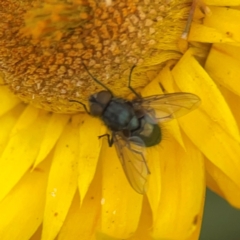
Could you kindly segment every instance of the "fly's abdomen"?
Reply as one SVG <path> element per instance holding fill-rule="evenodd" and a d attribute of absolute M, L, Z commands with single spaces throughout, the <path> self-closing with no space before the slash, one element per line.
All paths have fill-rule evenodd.
<path fill-rule="evenodd" d="M 161 129 L 160 129 L 159 125 L 155 124 L 151 124 L 147 123 L 147 124 L 145 124 L 145 129 L 146 127 L 148 128 L 150 126 L 147 126 L 148 124 L 151 125 L 151 130 L 147 130 L 143 129 L 143 131 L 139 133 L 141 138 L 144 142 L 146 147 L 149 147 L 154 146 L 160 143 L 162 139 Z"/>
<path fill-rule="evenodd" d="M 136 136 L 140 137 L 143 141 L 146 147 L 149 147 L 154 146 L 160 143 L 162 139 L 162 135 L 161 130 L 158 124 L 154 123 L 154 120 L 150 117 L 147 115 L 146 115 L 140 119 L 140 126 L 138 130 L 136 131 L 132 131 L 132 136 Z"/>

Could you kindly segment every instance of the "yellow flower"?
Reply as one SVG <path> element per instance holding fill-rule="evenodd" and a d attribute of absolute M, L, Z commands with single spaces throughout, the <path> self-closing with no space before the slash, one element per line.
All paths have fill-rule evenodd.
<path fill-rule="evenodd" d="M 190 240 L 198 239 L 201 225 L 206 185 L 235 207 L 240 208 L 240 146 L 239 128 L 240 118 L 238 107 L 240 88 L 238 84 L 240 59 L 239 4 L 237 0 L 207 0 L 208 7 L 202 4 L 196 8 L 195 16 L 188 39 L 189 46 L 179 39 L 184 28 L 189 11 L 189 2 L 180 0 L 168 1 L 107 1 L 82 0 L 62 1 L 58 0 L 28 1 L 0 0 L 0 18 L 3 19 L 0 25 L 0 62 L 1 78 L 4 85 L 0 87 L 0 121 L 1 125 L 0 138 L 0 239 L 7 240 L 21 239 L 98 240 L 118 239 L 143 240 L 153 239 Z M 110 148 L 106 140 L 97 138 L 106 132 L 106 128 L 98 119 L 86 114 L 80 104 L 72 103 L 68 100 L 77 100 L 87 105 L 88 96 L 99 91 L 102 87 L 94 83 L 84 68 L 82 62 L 86 65 L 90 72 L 113 91 L 117 96 L 126 97 L 129 93 L 127 86 L 129 71 L 133 65 L 137 64 L 132 80 L 133 89 L 145 88 L 140 92 L 144 96 L 160 94 L 159 81 L 167 92 L 191 92 L 199 96 L 203 102 L 199 108 L 185 117 L 162 125 L 164 139 L 159 145 L 147 149 L 148 163 L 151 173 L 148 183 L 149 187 L 145 195 L 138 194 L 129 185 L 114 148 Z"/>

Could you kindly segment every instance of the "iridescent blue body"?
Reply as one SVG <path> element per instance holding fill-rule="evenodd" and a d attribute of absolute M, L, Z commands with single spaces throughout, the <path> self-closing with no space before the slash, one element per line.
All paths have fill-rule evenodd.
<path fill-rule="evenodd" d="M 140 107 L 136 109 L 131 102 L 125 99 L 112 97 L 108 91 L 102 91 L 90 96 L 89 100 L 90 106 L 90 114 L 100 117 L 105 124 L 111 131 L 116 132 L 121 131 L 123 135 L 127 138 L 135 136 L 140 138 L 143 142 L 146 147 L 150 147 L 158 144 L 161 140 L 161 130 L 159 126 L 153 118 L 143 111 L 145 110 Z"/>
<path fill-rule="evenodd" d="M 137 129 L 139 126 L 139 122 L 133 108 L 129 102 L 127 102 L 120 98 L 112 98 L 109 103 L 104 110 L 101 117 L 105 124 L 113 131 L 120 131 L 124 129 L 127 129 L 131 131 Z"/>

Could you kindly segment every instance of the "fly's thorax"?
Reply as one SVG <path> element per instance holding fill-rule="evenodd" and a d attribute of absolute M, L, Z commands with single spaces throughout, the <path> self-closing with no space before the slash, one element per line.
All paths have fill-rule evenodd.
<path fill-rule="evenodd" d="M 104 90 L 90 96 L 89 101 L 90 113 L 91 115 L 100 117 L 101 116 L 108 105 L 112 98 L 112 96 L 111 92 Z"/>
<path fill-rule="evenodd" d="M 107 126 L 108 126 L 110 130 L 115 131 L 121 131 L 125 129 L 131 131 L 138 128 L 139 126 L 139 122 L 138 118 L 135 113 L 133 108 L 129 102 L 124 99 L 120 98 L 112 98 L 102 115 L 102 119 Z"/>
<path fill-rule="evenodd" d="M 159 126 L 155 121 L 153 118 L 146 114 L 145 116 L 140 119 L 140 126 L 137 130 L 132 132 L 132 136 L 137 136 L 141 138 L 145 144 L 146 147 L 150 147 L 158 144 L 161 142 L 162 136 L 161 130 Z"/>

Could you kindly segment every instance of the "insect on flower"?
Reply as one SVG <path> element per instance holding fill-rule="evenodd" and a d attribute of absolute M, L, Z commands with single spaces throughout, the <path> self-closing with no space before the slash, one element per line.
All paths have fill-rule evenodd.
<path fill-rule="evenodd" d="M 142 97 L 130 86 L 132 73 L 135 66 L 132 67 L 129 75 L 128 88 L 135 94 L 136 98 L 131 101 L 123 98 L 115 97 L 112 92 L 89 72 L 85 65 L 84 66 L 91 78 L 105 89 L 90 96 L 89 101 L 90 112 L 87 108 L 86 105 L 76 100 L 68 100 L 71 102 L 76 102 L 82 105 L 87 113 L 93 116 L 99 117 L 105 124 L 112 133 L 99 136 L 99 138 L 106 136 L 110 147 L 114 144 L 119 158 L 126 176 L 130 184 L 136 192 L 142 194 L 146 193 L 147 181 L 150 171 L 148 167 L 145 148 L 154 146 L 160 143 L 162 139 L 161 129 L 158 123 L 168 121 L 181 116 L 195 109 L 200 103 L 199 97 L 193 94 L 183 92 L 149 96 L 150 97 Z"/>

